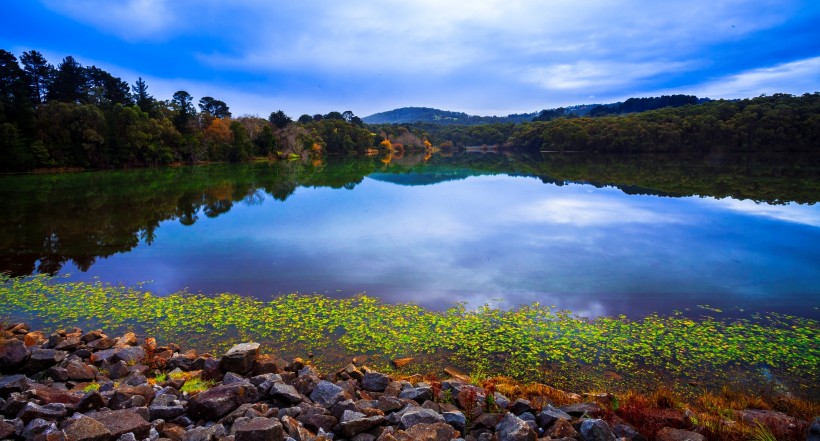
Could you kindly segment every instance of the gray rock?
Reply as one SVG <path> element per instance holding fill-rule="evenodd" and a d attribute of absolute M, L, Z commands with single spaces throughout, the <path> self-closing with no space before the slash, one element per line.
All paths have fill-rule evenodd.
<path fill-rule="evenodd" d="M 24 368 L 25 371 L 32 373 L 41 371 L 53 366 L 62 361 L 66 356 L 68 352 L 52 349 L 35 349 L 32 350 L 29 358 Z"/>
<path fill-rule="evenodd" d="M 111 432 L 102 424 L 93 418 L 82 416 L 71 424 L 65 431 L 66 441 L 109 441 L 112 437 Z"/>
<path fill-rule="evenodd" d="M 615 441 L 616 437 L 606 422 L 600 419 L 588 419 L 583 421 L 580 428 L 580 432 L 584 441 Z"/>
<path fill-rule="evenodd" d="M 568 421 L 572 421 L 572 416 L 565 412 L 559 409 L 555 408 L 551 405 L 549 405 L 541 411 L 536 417 L 536 421 L 539 427 L 543 428 L 547 428 L 551 426 L 557 419 L 563 419 Z"/>
<path fill-rule="evenodd" d="M 270 418 L 253 418 L 236 427 L 235 434 L 235 441 L 284 441 L 284 432 L 282 424 L 278 420 Z"/>
<path fill-rule="evenodd" d="M 97 372 L 95 368 L 77 360 L 73 360 L 66 364 L 65 367 L 69 380 L 80 381 L 92 381 L 96 378 Z"/>
<path fill-rule="evenodd" d="M 466 427 L 466 416 L 460 411 L 447 411 L 442 414 L 447 424 L 451 425 L 455 429 L 463 433 Z"/>
<path fill-rule="evenodd" d="M 0 372 L 9 372 L 23 365 L 28 359 L 30 355 L 30 351 L 22 340 L 12 338 L 0 341 Z"/>
<path fill-rule="evenodd" d="M 498 424 L 495 428 L 499 441 L 537 441 L 537 436 L 527 423 L 509 412 Z"/>
<path fill-rule="evenodd" d="M 131 431 L 120 436 L 116 441 L 137 441 L 136 437 Z"/>
<path fill-rule="evenodd" d="M 660 441 L 707 441 L 706 437 L 698 433 L 685 430 L 676 429 L 668 427 L 666 427 L 657 432 L 655 440 Z"/>
<path fill-rule="evenodd" d="M 21 431 L 21 436 L 28 440 L 32 440 L 36 436 L 43 433 L 52 431 L 56 430 L 56 426 L 54 422 L 38 418 L 32 420 L 26 424 L 25 428 Z"/>
<path fill-rule="evenodd" d="M 626 423 L 616 424 L 616 425 L 611 428 L 616 437 L 621 438 L 626 438 L 632 441 L 648 441 L 646 437 L 639 433 L 634 427 Z"/>
<path fill-rule="evenodd" d="M 358 412 L 347 410 L 343 415 L 342 420 L 336 428 L 340 433 L 349 438 L 363 432 L 365 432 L 385 422 L 384 416 L 375 416 L 367 417 L 363 414 Z"/>
<path fill-rule="evenodd" d="M 405 407 L 406 403 L 398 398 L 391 397 L 385 396 L 380 396 L 376 408 L 380 410 L 386 414 L 394 412 L 400 410 Z"/>
<path fill-rule="evenodd" d="M 203 419 L 215 421 L 231 412 L 242 404 L 255 401 L 258 397 L 258 393 L 256 387 L 247 382 L 247 384 L 221 385 L 200 393 L 191 398 L 188 403 L 188 414 L 195 419 Z"/>
<path fill-rule="evenodd" d="M 0 377 L 0 398 L 7 399 L 12 392 L 20 392 L 28 389 L 32 382 L 24 375 L 18 374 L 8 376 Z"/>
<path fill-rule="evenodd" d="M 126 433 L 132 432 L 139 439 L 148 438 L 151 426 L 149 422 L 136 409 L 124 409 L 126 410 L 103 411 L 89 416 L 97 421 L 110 431 L 113 438 L 115 439 Z"/>
<path fill-rule="evenodd" d="M 413 426 L 405 432 L 415 441 L 449 441 L 453 439 L 455 435 L 455 430 L 451 426 L 444 423 L 427 424 L 423 423 Z"/>
<path fill-rule="evenodd" d="M 185 408 L 181 405 L 159 405 L 153 404 L 149 407 L 150 417 L 150 422 L 158 419 L 171 420 L 185 413 Z"/>
<path fill-rule="evenodd" d="M 332 415 L 330 415 L 326 409 L 320 406 L 310 405 L 306 403 L 300 404 L 301 411 L 295 418 L 307 428 L 315 432 L 320 430 L 329 431 L 337 424 L 338 419 Z"/>
<path fill-rule="evenodd" d="M 446 423 L 445 419 L 441 414 L 429 409 L 418 407 L 410 408 L 403 412 L 399 419 L 401 428 L 404 429 L 408 429 L 414 425 L 424 423 L 429 424 L 442 423 Z"/>
<path fill-rule="evenodd" d="M 192 366 L 194 362 L 194 359 L 185 355 L 181 354 L 174 354 L 166 363 L 166 369 L 170 370 L 179 369 L 183 371 L 188 371 L 192 370 Z"/>
<path fill-rule="evenodd" d="M 314 387 L 309 397 L 316 403 L 321 405 L 326 408 L 329 408 L 340 401 L 344 400 L 344 393 L 342 388 L 330 382 L 322 380 Z"/>
<path fill-rule="evenodd" d="M 807 441 L 820 441 L 820 416 L 816 416 L 810 426 Z"/>
<path fill-rule="evenodd" d="M 212 424 L 214 425 L 203 427 L 199 427 L 186 431 L 182 438 L 182 441 L 215 441 L 225 436 L 228 432 L 222 424 Z"/>
<path fill-rule="evenodd" d="M 23 422 L 27 423 L 35 419 L 42 419 L 50 421 L 55 421 L 62 420 L 67 414 L 67 410 L 65 404 L 61 403 L 54 403 L 41 406 L 32 402 L 27 402 L 23 408 L 17 415 Z"/>
<path fill-rule="evenodd" d="M 511 404 L 508 398 L 502 394 L 498 392 L 493 393 L 493 398 L 496 405 L 500 408 L 505 409 L 509 408 L 510 404 Z"/>
<path fill-rule="evenodd" d="M 530 412 L 532 409 L 530 401 L 523 399 L 516 399 L 509 407 L 509 411 L 518 416 L 526 412 Z"/>
<path fill-rule="evenodd" d="M 433 399 L 433 394 L 431 386 L 421 386 L 419 387 L 411 387 L 403 389 L 399 394 L 399 398 L 408 399 L 415 401 L 420 404 Z"/>
<path fill-rule="evenodd" d="M 220 366 L 224 372 L 234 372 L 242 374 L 247 374 L 253 369 L 253 365 L 259 353 L 260 344 L 254 342 L 238 344 L 231 348 L 221 359 Z"/>
<path fill-rule="evenodd" d="M 92 354 L 91 359 L 93 363 L 98 364 L 105 362 L 111 363 L 111 364 L 122 361 L 128 364 L 134 364 L 145 359 L 145 352 L 143 348 L 139 346 L 128 346 L 126 347 L 116 347 L 109 349 L 99 351 Z"/>
<path fill-rule="evenodd" d="M 387 387 L 390 381 L 389 376 L 385 374 L 377 372 L 369 372 L 364 374 L 362 381 L 362 386 L 366 391 L 379 392 L 383 392 Z"/>
<path fill-rule="evenodd" d="M 567 405 L 559 407 L 559 409 L 574 417 L 581 417 L 585 415 L 592 417 L 599 414 L 601 412 L 601 408 L 598 404 L 590 402 L 585 403 L 579 403 Z"/>
<path fill-rule="evenodd" d="M 92 409 L 98 409 L 106 405 L 106 401 L 101 394 L 97 391 L 90 391 L 84 395 L 77 405 L 77 411 L 81 412 L 85 412 Z"/>
<path fill-rule="evenodd" d="M 269 394 L 272 398 L 277 399 L 283 400 L 292 404 L 297 404 L 304 400 L 303 398 L 293 386 L 282 383 L 274 383 L 270 389 Z"/>
<path fill-rule="evenodd" d="M 10 439 L 15 433 L 16 429 L 14 425 L 1 419 L 0 420 L 0 439 Z"/>

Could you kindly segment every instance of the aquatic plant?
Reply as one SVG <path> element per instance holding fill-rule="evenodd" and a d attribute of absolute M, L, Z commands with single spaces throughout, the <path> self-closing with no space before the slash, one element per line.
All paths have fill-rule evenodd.
<path fill-rule="evenodd" d="M 39 276 L 27 278 L 0 278 L 0 304 L 5 305 L 5 313 L 38 326 L 56 328 L 69 326 L 102 327 L 113 332 L 128 328 L 164 341 L 185 341 L 189 347 L 218 352 L 241 340 L 263 342 L 278 353 L 315 354 L 315 364 L 335 364 L 347 354 L 370 354 L 372 363 L 387 368 L 389 359 L 404 356 L 444 358 L 484 377 L 487 372 L 498 372 L 521 379 L 543 379 L 549 365 L 569 366 L 576 373 L 586 366 L 600 372 L 606 369 L 622 372 L 663 372 L 683 378 L 698 378 L 718 372 L 738 371 L 756 375 L 763 367 L 775 378 L 791 378 L 793 386 L 811 388 L 820 373 L 820 326 L 816 320 L 772 313 L 741 319 L 693 318 L 678 314 L 663 316 L 653 314 L 635 321 L 622 316 L 588 319 L 536 303 L 506 310 L 486 305 L 470 311 L 461 304 L 442 312 L 431 311 L 414 304 L 387 304 L 366 295 L 336 300 L 320 295 L 289 294 L 264 302 L 254 298 L 230 294 L 209 296 L 181 292 L 161 297 L 136 287 L 117 286 L 96 282 L 69 282 L 64 279 Z"/>

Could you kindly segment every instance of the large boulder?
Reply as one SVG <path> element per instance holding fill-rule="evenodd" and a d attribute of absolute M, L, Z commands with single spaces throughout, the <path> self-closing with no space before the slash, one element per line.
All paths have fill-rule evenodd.
<path fill-rule="evenodd" d="M 235 429 L 235 441 L 284 441 L 284 432 L 282 424 L 278 420 L 271 418 L 257 417 L 241 422 L 237 421 Z"/>
<path fill-rule="evenodd" d="M 25 363 L 28 359 L 30 355 L 29 349 L 22 340 L 14 339 L 0 340 L 0 371 L 5 373 L 13 371 Z"/>
<path fill-rule="evenodd" d="M 408 429 L 418 424 L 427 423 L 425 424 L 446 423 L 446 421 L 442 415 L 430 409 L 419 407 L 414 407 L 402 412 L 400 419 L 400 426 L 404 429 Z"/>
<path fill-rule="evenodd" d="M 71 424 L 65 431 L 66 441 L 107 441 L 111 440 L 112 436 L 111 432 L 100 422 L 90 417 L 82 416 Z"/>
<path fill-rule="evenodd" d="M 241 374 L 247 374 L 253 369 L 254 363 L 259 353 L 260 344 L 255 342 L 237 344 L 232 348 L 221 358 L 220 366 L 224 372 L 233 372 Z"/>
<path fill-rule="evenodd" d="M 57 403 L 47 404 L 43 406 L 28 401 L 23 408 L 17 415 L 23 422 L 28 423 L 35 419 L 41 419 L 49 421 L 59 421 L 66 417 L 67 411 L 65 404 L 61 403 Z"/>
<path fill-rule="evenodd" d="M 20 374 L 12 375 L 0 377 L 0 398 L 6 399 L 12 392 L 20 392 L 29 388 L 31 384 L 31 380 L 24 375 Z"/>
<path fill-rule="evenodd" d="M 91 415 L 91 417 L 99 422 L 112 433 L 112 439 L 116 439 L 124 434 L 129 433 L 133 433 L 136 438 L 141 440 L 149 437 L 151 425 L 141 414 L 137 409 L 125 409 L 124 410 L 104 411 Z"/>
<path fill-rule="evenodd" d="M 24 371 L 31 373 L 39 372 L 55 365 L 63 360 L 67 354 L 67 352 L 53 349 L 33 349 L 28 360 L 24 367 Z"/>
<path fill-rule="evenodd" d="M 350 438 L 360 433 L 365 432 L 373 428 L 382 424 L 385 420 L 383 416 L 374 416 L 368 417 L 364 414 L 359 412 L 349 410 L 345 410 L 338 426 L 337 425 L 338 432 L 342 433 L 345 437 Z"/>
<path fill-rule="evenodd" d="M 606 422 L 600 419 L 588 419 L 583 421 L 580 428 L 580 432 L 584 441 L 615 441 L 616 437 Z"/>
<path fill-rule="evenodd" d="M 685 430 L 670 428 L 672 427 L 666 427 L 657 432 L 655 440 L 660 441 L 706 441 L 707 438 L 698 433 Z"/>
<path fill-rule="evenodd" d="M 537 441 L 537 435 L 524 420 L 517 417 L 512 413 L 508 413 L 498 424 L 495 428 L 499 441 Z"/>
<path fill-rule="evenodd" d="M 572 416 L 565 412 L 559 409 L 555 408 L 551 405 L 549 405 L 541 411 L 536 417 L 536 421 L 539 427 L 543 428 L 547 428 L 551 426 L 555 421 L 559 419 L 563 419 L 568 421 L 572 421 Z"/>
<path fill-rule="evenodd" d="M 256 400 L 258 396 L 257 388 L 250 383 L 240 383 L 229 385 L 220 385 L 206 391 L 198 394 L 191 398 L 188 403 L 188 414 L 195 419 L 203 419 L 213 421 L 217 420 L 234 410 L 242 404 Z"/>
<path fill-rule="evenodd" d="M 342 388 L 333 383 L 323 380 L 314 387 L 310 395 L 311 400 L 320 405 L 326 408 L 330 408 L 337 403 L 345 399 L 344 392 Z"/>
<path fill-rule="evenodd" d="M 290 385 L 282 383 L 273 383 L 269 391 L 269 394 L 272 398 L 282 400 L 289 403 L 293 404 L 297 404 L 304 400 L 302 397 L 294 387 Z"/>
<path fill-rule="evenodd" d="M 366 391 L 379 392 L 383 392 L 387 387 L 390 381 L 389 376 L 385 374 L 377 372 L 368 372 L 364 374 L 362 381 L 362 386 Z"/>

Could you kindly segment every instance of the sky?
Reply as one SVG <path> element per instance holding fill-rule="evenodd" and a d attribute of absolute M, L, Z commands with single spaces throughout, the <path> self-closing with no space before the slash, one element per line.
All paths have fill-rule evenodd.
<path fill-rule="evenodd" d="M 5 0 L 0 47 L 17 55 L 34 48 L 56 65 L 69 54 L 85 65 L 97 65 L 132 84 L 141 76 L 156 99 L 170 99 L 176 90 L 187 90 L 196 100 L 207 95 L 227 102 L 234 115 L 266 115 L 280 108 L 291 116 L 349 110 L 360 116 L 407 106 L 423 106 L 483 115 L 504 115 L 585 103 L 608 103 L 634 97 L 681 93 L 713 98 L 742 98 L 777 93 L 801 94 L 820 90 L 820 2 L 813 0 L 393 0 L 346 2 L 323 0 L 288 1 L 247 0 Z"/>

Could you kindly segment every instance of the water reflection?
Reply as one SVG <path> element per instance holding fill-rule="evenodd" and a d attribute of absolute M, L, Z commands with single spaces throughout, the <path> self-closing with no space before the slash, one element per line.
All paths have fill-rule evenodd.
<path fill-rule="evenodd" d="M 587 162 L 538 161 L 498 154 L 432 159 L 425 167 L 412 162 L 387 166 L 365 157 L 334 164 L 265 164 L 64 175 L 3 177 L 4 199 L 11 210 L 2 215 L 3 269 L 23 275 L 34 271 L 72 273 L 76 279 L 98 278 L 129 284 L 152 279 L 149 288 L 162 294 L 186 288 L 207 293 L 232 292 L 262 297 L 297 291 L 346 296 L 365 291 L 391 302 L 414 301 L 437 310 L 463 300 L 473 306 L 487 302 L 509 306 L 536 301 L 588 315 L 666 313 L 702 304 L 818 316 L 820 275 L 815 263 L 820 261 L 819 207 L 815 205 L 773 205 L 730 199 L 657 196 L 682 191 L 679 183 L 670 188 L 664 174 L 637 173 L 621 187 L 569 183 L 543 172 L 596 182 L 585 174 L 596 167 Z M 783 202 L 789 183 L 763 188 L 760 194 Z M 723 188 L 727 192 L 749 191 L 748 177 L 732 175 L 743 189 Z M 701 181 L 689 179 L 692 188 L 704 188 Z M 804 190 L 794 193 L 796 201 L 806 197 Z"/>

